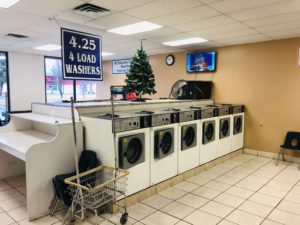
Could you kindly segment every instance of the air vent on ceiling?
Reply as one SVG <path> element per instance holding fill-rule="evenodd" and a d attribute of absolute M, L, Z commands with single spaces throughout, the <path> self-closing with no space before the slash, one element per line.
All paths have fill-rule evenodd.
<path fill-rule="evenodd" d="M 12 33 L 8 33 L 6 36 L 14 38 L 18 38 L 19 39 L 24 38 L 28 38 L 28 36 L 17 34 Z"/>
<path fill-rule="evenodd" d="M 87 3 L 80 5 L 72 9 L 75 11 L 81 12 L 82 14 L 82 12 L 95 13 L 105 13 L 110 12 L 110 10 L 102 7 Z"/>

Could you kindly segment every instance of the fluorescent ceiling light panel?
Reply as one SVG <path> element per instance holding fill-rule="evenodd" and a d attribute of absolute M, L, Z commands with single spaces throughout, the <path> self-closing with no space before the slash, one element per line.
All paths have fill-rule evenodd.
<path fill-rule="evenodd" d="M 39 50 L 48 51 L 53 51 L 61 49 L 61 46 L 60 45 L 46 44 L 48 45 L 38 46 L 33 49 Z"/>
<path fill-rule="evenodd" d="M 185 45 L 199 43 L 207 42 L 208 40 L 198 37 L 194 37 L 196 38 L 191 38 L 179 40 L 167 42 L 162 43 L 162 44 L 170 46 L 176 46 Z"/>
<path fill-rule="evenodd" d="M 103 56 L 107 56 L 116 55 L 114 53 L 106 52 L 102 52 L 101 55 Z"/>
<path fill-rule="evenodd" d="M 0 8 L 9 8 L 14 5 L 21 0 L 0 0 Z"/>
<path fill-rule="evenodd" d="M 114 33 L 122 35 L 129 35 L 144 32 L 160 29 L 162 26 L 157 24 L 146 21 L 141 21 L 143 22 L 140 22 L 124 26 L 108 30 L 108 32 Z"/>

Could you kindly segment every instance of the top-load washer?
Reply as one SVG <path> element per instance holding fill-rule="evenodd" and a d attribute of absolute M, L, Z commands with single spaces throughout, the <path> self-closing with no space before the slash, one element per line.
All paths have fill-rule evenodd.
<path fill-rule="evenodd" d="M 178 152 L 178 174 L 194 168 L 199 165 L 199 143 L 200 139 L 198 133 L 198 124 L 197 117 L 199 110 L 194 108 L 186 108 L 181 110 L 179 113 L 179 122 L 178 129 L 179 133 Z"/>
<path fill-rule="evenodd" d="M 177 158 L 178 126 L 178 119 L 177 113 L 159 110 L 155 110 L 155 111 L 151 113 L 151 118 L 150 141 L 150 150 L 149 154 L 150 158 L 150 184 L 153 185 L 163 181 L 177 175 Z"/>
<path fill-rule="evenodd" d="M 231 108 L 232 112 L 233 128 L 232 143 L 231 147 L 231 151 L 235 151 L 244 147 L 244 130 L 245 110 L 245 106 L 243 105 L 232 105 Z"/>
<path fill-rule="evenodd" d="M 201 141 L 199 149 L 200 153 L 199 155 L 200 159 L 200 165 L 204 164 L 217 158 L 217 152 L 219 136 L 218 135 L 219 131 L 218 114 L 218 107 L 214 106 L 206 106 L 201 109 L 201 119 L 199 122 L 200 125 L 198 131 L 199 129 L 199 136 L 201 137 Z"/>
<path fill-rule="evenodd" d="M 86 146 L 88 149 L 92 149 L 96 152 L 102 164 L 114 167 L 116 166 L 123 169 L 127 169 L 129 173 L 128 177 L 126 195 L 130 195 L 142 190 L 150 186 L 150 179 L 149 175 L 150 171 L 150 161 L 149 157 L 150 147 L 150 116 L 142 116 L 129 114 L 122 112 L 115 112 L 115 133 L 116 153 L 114 146 L 114 139 L 112 121 L 112 114 L 109 113 L 101 115 L 95 115 L 82 117 L 82 119 L 86 125 L 85 129 L 86 135 Z"/>

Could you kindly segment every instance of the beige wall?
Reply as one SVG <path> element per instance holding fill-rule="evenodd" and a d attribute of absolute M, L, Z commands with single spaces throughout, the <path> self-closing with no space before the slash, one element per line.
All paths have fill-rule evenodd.
<path fill-rule="evenodd" d="M 194 80 L 212 80 L 214 84 L 213 97 L 217 103 L 236 103 L 245 104 L 247 109 L 245 127 L 245 147 L 265 151 L 277 152 L 280 145 L 283 141 L 285 134 L 288 130 L 296 130 L 300 131 L 300 67 L 296 67 L 297 53 L 297 47 L 300 47 L 300 38 L 289 39 L 234 46 L 217 48 L 217 71 L 213 74 L 209 73 L 201 74 L 187 74 L 185 68 L 186 60 L 185 58 L 187 52 L 175 53 L 175 64 L 170 67 L 165 64 L 165 55 L 150 56 L 150 62 L 156 78 L 156 86 L 158 93 L 153 97 L 168 97 L 171 86 L 178 79 Z M 107 60 L 104 64 L 104 82 L 100 83 L 101 98 L 109 97 L 109 86 L 112 84 L 123 84 L 124 75 L 111 75 L 111 62 Z"/>

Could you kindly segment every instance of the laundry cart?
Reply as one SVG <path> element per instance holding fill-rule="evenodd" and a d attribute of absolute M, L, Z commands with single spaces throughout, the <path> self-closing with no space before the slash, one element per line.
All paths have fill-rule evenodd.
<path fill-rule="evenodd" d="M 116 203 L 117 199 L 124 197 L 124 211 L 120 220 L 120 224 L 126 224 L 128 215 L 126 208 L 126 194 L 127 178 L 128 172 L 127 170 L 111 167 L 104 166 L 100 166 L 96 168 L 72 177 L 66 179 L 65 183 L 69 185 L 70 193 L 72 196 L 72 204 L 65 218 L 64 223 L 67 224 L 71 224 L 75 222 L 75 216 L 83 220 L 85 219 L 86 209 L 94 211 L 95 215 L 98 216 L 97 210 L 102 206 L 110 202 Z"/>

